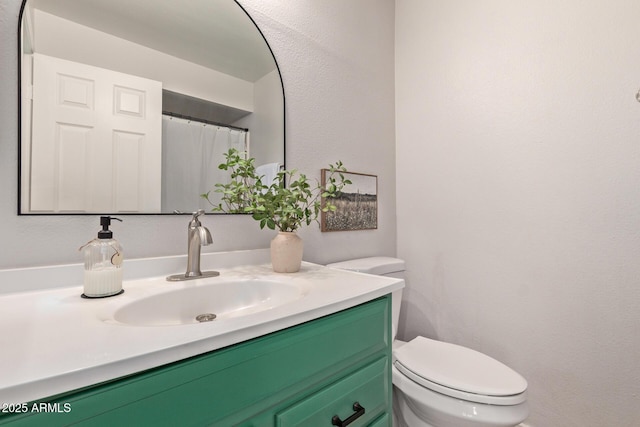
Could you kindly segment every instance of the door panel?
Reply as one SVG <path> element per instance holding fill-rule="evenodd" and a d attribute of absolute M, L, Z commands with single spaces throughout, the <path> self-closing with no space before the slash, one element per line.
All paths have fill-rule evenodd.
<path fill-rule="evenodd" d="M 160 212 L 161 161 L 161 136 L 162 86 L 160 82 L 34 53 L 34 87 L 30 210 L 41 212 Z"/>

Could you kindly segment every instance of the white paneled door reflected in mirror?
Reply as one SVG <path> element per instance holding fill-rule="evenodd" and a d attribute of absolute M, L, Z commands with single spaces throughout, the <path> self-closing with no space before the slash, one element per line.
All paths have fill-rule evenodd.
<path fill-rule="evenodd" d="M 278 163 L 285 166 L 284 91 L 277 63 L 261 32 L 243 8 L 233 0 L 194 0 L 187 2 L 162 0 L 25 0 L 20 17 L 20 86 L 19 214 L 81 214 L 94 213 L 169 214 L 207 208 L 200 196 L 228 178 L 217 169 L 229 147 L 244 150 L 259 164 Z"/>

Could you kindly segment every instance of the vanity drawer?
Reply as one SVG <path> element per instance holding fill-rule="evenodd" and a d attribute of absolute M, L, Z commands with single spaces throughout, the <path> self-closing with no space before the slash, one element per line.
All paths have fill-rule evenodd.
<path fill-rule="evenodd" d="M 371 424 L 370 423 L 369 427 L 388 427 L 392 425 L 391 418 L 392 417 L 388 414 L 390 413 L 386 413 L 382 415 L 376 420 Z"/>
<path fill-rule="evenodd" d="M 390 407 L 389 396 L 388 358 L 384 357 L 368 365 L 286 409 L 276 416 L 276 426 L 283 427 L 332 425 L 332 420 L 335 415 L 343 422 L 350 418 L 354 420 L 347 425 L 355 427 L 368 425 Z M 358 409 L 356 402 L 364 409 Z M 360 416 L 355 415 L 359 412 Z"/>

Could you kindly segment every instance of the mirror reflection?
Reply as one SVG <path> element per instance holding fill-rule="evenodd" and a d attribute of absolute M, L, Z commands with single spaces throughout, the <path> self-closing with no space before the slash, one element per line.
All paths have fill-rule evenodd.
<path fill-rule="evenodd" d="M 82 0 L 26 0 L 21 17 L 21 63 L 20 214 L 147 213 L 187 213 L 211 206 L 199 196 L 228 179 L 217 167 L 230 147 L 247 151 L 267 176 L 284 165 L 284 99 L 281 78 L 273 54 L 252 20 L 234 0 Z"/>

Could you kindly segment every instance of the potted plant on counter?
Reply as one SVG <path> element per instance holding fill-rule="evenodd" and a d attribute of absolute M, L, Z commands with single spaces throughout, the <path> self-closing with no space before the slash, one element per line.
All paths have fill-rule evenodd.
<path fill-rule="evenodd" d="M 230 213 L 247 213 L 257 220 L 261 229 L 265 227 L 279 232 L 271 242 L 271 259 L 274 272 L 297 272 L 300 268 L 303 250 L 303 242 L 296 232 L 301 226 L 317 222 L 321 211 L 335 211 L 336 207 L 331 202 L 350 181 L 343 176 L 346 169 L 340 161 L 329 165 L 325 188 L 317 179 L 312 183 L 305 175 L 293 170 L 279 170 L 271 183 L 263 182 L 264 177 L 257 174 L 254 158 L 247 158 L 246 154 L 235 149 L 230 149 L 225 155 L 226 161 L 217 167 L 230 173 L 230 182 L 216 184 L 214 192 L 221 194 L 221 201 L 217 204 L 212 203 L 209 197 L 211 192 L 201 195 L 213 205 L 212 211 Z"/>

